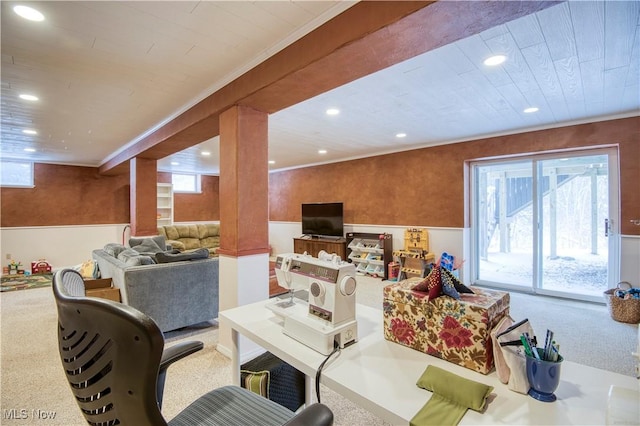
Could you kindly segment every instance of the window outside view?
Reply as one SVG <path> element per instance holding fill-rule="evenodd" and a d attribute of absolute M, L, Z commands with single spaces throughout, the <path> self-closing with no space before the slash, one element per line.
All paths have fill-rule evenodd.
<path fill-rule="evenodd" d="M 14 187 L 25 187 L 30 188 L 34 187 L 33 170 L 33 163 L 24 161 L 8 161 L 4 160 L 0 162 L 1 178 L 0 182 L 1 186 Z"/>
<path fill-rule="evenodd" d="M 602 292 L 608 289 L 608 240 L 605 234 L 605 221 L 609 216 L 607 155 L 600 156 L 579 157 L 483 166 L 478 168 L 479 200 L 478 221 L 480 225 L 479 234 L 487 237 L 478 239 L 479 265 L 479 280 L 510 285 L 530 287 L 534 286 L 534 270 L 538 271 L 538 288 L 587 296 L 602 296 Z M 537 166 L 539 171 L 538 196 L 539 203 L 535 205 L 532 169 Z M 540 213 L 540 234 L 536 233 L 533 213 L 537 207 Z M 536 268 L 536 246 L 541 248 Z"/>
<path fill-rule="evenodd" d="M 172 173 L 172 183 L 174 192 L 188 192 L 193 193 L 200 192 L 200 174 L 188 174 Z"/>

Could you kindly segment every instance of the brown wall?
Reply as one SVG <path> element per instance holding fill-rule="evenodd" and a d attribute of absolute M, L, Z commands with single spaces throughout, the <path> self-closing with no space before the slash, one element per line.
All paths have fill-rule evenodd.
<path fill-rule="evenodd" d="M 628 222 L 640 216 L 640 117 L 560 128 L 428 148 L 326 165 L 273 173 L 269 177 L 270 221 L 300 221 L 300 203 L 341 201 L 345 203 L 345 223 L 453 227 L 464 227 L 464 162 L 471 159 L 554 150 L 614 144 L 619 146 L 620 160 L 621 232 L 626 235 L 640 235 L 640 228 Z M 35 164 L 35 189 L 1 188 L 1 227 L 129 223 L 129 175 L 98 176 L 97 168 Z M 219 220 L 219 177 L 203 175 L 202 194 L 176 194 L 174 200 L 174 221 L 179 222 Z M 158 173 L 158 182 L 168 182 L 170 178 L 168 173 Z"/>
<path fill-rule="evenodd" d="M 628 235 L 640 235 L 640 227 L 630 224 L 630 220 L 640 216 L 640 117 L 624 119 L 532 132 L 427 148 L 362 159 L 270 174 L 270 221 L 301 221 L 300 203 L 343 201 L 345 210 L 345 223 L 402 225 L 444 227 L 464 227 L 464 177 L 465 161 L 497 156 L 614 144 L 619 145 L 621 200 L 621 233 Z"/>
<path fill-rule="evenodd" d="M 35 163 L 34 168 L 34 178 L 35 188 L 0 188 L 0 227 L 46 226 L 130 223 L 130 193 L 129 174 L 107 176 L 98 174 L 98 168 L 56 165 L 40 163 Z M 202 176 L 202 194 L 174 194 L 174 221 L 179 222 L 202 221 L 219 221 L 218 176 Z M 170 182 L 170 174 L 159 172 L 158 182 Z"/>
<path fill-rule="evenodd" d="M 129 197 L 130 187 L 128 174 L 113 176 L 99 176 L 98 168 L 56 165 L 37 163 L 34 166 L 34 188 L 10 188 L 2 187 L 0 191 L 1 201 L 1 215 L 0 226 L 5 227 L 34 226 L 75 225 L 129 223 Z"/>
<path fill-rule="evenodd" d="M 201 183 L 201 193 L 197 194 L 179 193 L 174 194 L 174 222 L 219 221 L 220 217 L 219 212 L 220 208 L 219 197 L 219 176 L 207 176 L 203 175 Z M 158 172 L 158 183 L 171 183 L 171 174 L 164 172 Z"/>

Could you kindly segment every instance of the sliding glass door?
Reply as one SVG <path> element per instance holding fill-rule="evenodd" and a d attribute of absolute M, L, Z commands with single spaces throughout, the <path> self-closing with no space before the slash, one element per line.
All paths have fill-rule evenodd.
<path fill-rule="evenodd" d="M 618 262 L 617 237 L 614 231 L 618 212 L 617 156 L 615 150 L 602 149 L 585 152 L 574 152 L 508 160 L 477 162 L 472 165 L 472 233 L 473 237 L 472 274 L 476 283 L 586 300 L 602 300 L 602 292 L 611 287 L 617 278 Z"/>
<path fill-rule="evenodd" d="M 519 287 L 531 288 L 533 284 L 534 251 L 532 198 L 533 194 L 532 177 L 532 161 L 509 162 L 491 163 L 476 166 L 475 173 L 477 177 L 476 193 L 478 201 L 476 212 L 476 222 L 478 279 L 491 283 L 501 283 Z"/>

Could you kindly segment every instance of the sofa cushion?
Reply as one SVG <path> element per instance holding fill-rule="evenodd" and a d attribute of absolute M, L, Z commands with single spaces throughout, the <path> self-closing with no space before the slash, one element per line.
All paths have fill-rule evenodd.
<path fill-rule="evenodd" d="M 218 248 L 220 245 L 220 237 L 218 236 L 209 236 L 211 237 L 206 237 L 200 240 L 200 246 L 203 248 L 210 248 L 208 249 Z"/>
<path fill-rule="evenodd" d="M 198 236 L 199 239 L 202 240 L 208 237 L 219 237 L 219 224 L 197 224 Z"/>
<path fill-rule="evenodd" d="M 147 265 L 155 264 L 155 261 L 151 257 L 146 255 L 142 255 L 135 250 L 130 248 L 126 248 L 116 257 L 128 266 L 132 266 Z"/>
<path fill-rule="evenodd" d="M 201 248 L 200 240 L 196 238 L 183 238 L 179 239 L 179 241 L 184 244 L 185 250 L 192 250 L 196 249 Z"/>
<path fill-rule="evenodd" d="M 126 249 L 127 248 L 123 245 L 118 243 L 109 243 L 104 246 L 104 251 L 108 254 L 116 258 L 117 258 L 120 253 Z"/>
<path fill-rule="evenodd" d="M 197 226 L 198 225 L 192 224 L 190 225 L 176 225 L 174 226 L 178 233 L 178 238 L 181 239 L 186 238 L 199 239 L 199 234 Z"/>
<path fill-rule="evenodd" d="M 196 249 L 201 247 L 198 235 L 199 235 L 197 225 L 169 225 L 164 227 L 168 239 L 180 242 L 184 245 L 184 248 L 178 247 L 174 244 L 172 244 L 173 248 L 184 250 Z"/>
<path fill-rule="evenodd" d="M 162 236 L 156 236 L 158 237 L 135 238 L 130 238 L 129 243 L 132 249 L 136 251 L 141 254 L 151 255 L 155 255 L 156 253 L 166 251 L 166 247 L 165 238 Z"/>
<path fill-rule="evenodd" d="M 163 228 L 167 239 L 170 240 L 176 240 L 180 238 L 180 234 L 178 229 L 177 226 L 173 225 L 165 225 Z"/>
<path fill-rule="evenodd" d="M 209 256 L 209 250 L 205 248 L 201 248 L 193 251 L 181 253 L 168 253 L 162 252 L 156 254 L 156 259 L 158 263 L 167 263 L 183 261 L 188 260 L 207 259 Z"/>
<path fill-rule="evenodd" d="M 180 241 L 174 240 L 170 240 L 169 242 L 171 246 L 172 249 L 175 249 L 179 251 L 184 251 L 186 248 L 184 244 Z"/>

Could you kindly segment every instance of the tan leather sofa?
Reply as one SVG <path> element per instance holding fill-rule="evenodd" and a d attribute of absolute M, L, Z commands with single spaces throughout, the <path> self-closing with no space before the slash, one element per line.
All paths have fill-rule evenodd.
<path fill-rule="evenodd" d="M 220 243 L 220 224 L 205 224 L 173 225 L 166 225 L 158 227 L 158 234 L 165 237 L 166 243 L 171 245 L 172 248 L 181 251 L 189 251 L 201 248 L 207 248 L 212 255 L 216 254 Z"/>

